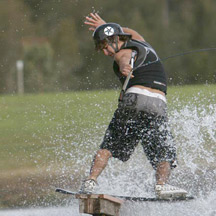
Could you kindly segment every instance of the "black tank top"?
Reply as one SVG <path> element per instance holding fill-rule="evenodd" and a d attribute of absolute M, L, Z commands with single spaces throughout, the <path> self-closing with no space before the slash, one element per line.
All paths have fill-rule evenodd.
<path fill-rule="evenodd" d="M 124 43 L 120 49 L 129 49 L 136 50 L 137 52 L 137 58 L 134 64 L 134 70 L 133 72 L 134 78 L 130 78 L 127 88 L 129 88 L 135 85 L 141 85 L 147 87 L 148 87 L 159 90 L 165 93 L 166 95 L 167 87 L 167 77 L 162 64 L 158 56 L 155 51 L 148 43 L 143 41 L 138 41 L 132 39 Z M 123 85 L 126 78 L 127 77 L 123 76 L 119 70 L 119 68 L 118 64 L 114 61 L 113 66 L 114 71 L 117 76 L 118 76 L 122 84 Z"/>

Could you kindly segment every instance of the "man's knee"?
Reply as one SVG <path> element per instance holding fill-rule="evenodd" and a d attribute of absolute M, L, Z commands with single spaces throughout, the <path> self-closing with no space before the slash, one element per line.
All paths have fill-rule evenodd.
<path fill-rule="evenodd" d="M 105 149 L 100 149 L 97 151 L 97 155 L 102 158 L 108 158 L 112 157 L 112 154 L 109 150 Z"/>

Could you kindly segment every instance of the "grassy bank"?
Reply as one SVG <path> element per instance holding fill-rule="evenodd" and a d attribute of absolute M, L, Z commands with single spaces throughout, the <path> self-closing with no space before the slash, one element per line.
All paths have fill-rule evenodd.
<path fill-rule="evenodd" d="M 0 96 L 0 199 L 0 207 L 25 206 L 32 204 L 32 202 L 38 203 L 42 200 L 51 199 L 56 200 L 55 195 L 51 193 L 53 187 L 61 185 L 67 185 L 71 180 L 69 173 L 74 172 L 78 181 L 85 172 L 94 152 L 97 148 L 109 121 L 117 105 L 118 97 L 118 91 L 89 91 L 87 92 L 55 93 L 49 94 L 26 95 L 22 96 L 12 95 L 4 95 Z M 183 106 L 190 105 L 193 98 L 193 104 L 198 107 L 200 102 L 205 103 L 206 107 L 210 104 L 215 105 L 216 85 L 202 86 L 169 87 L 168 95 L 169 111 L 181 109 Z M 77 166 L 77 160 L 82 161 L 83 166 Z"/>
<path fill-rule="evenodd" d="M 114 102 L 113 97 L 117 98 L 117 94 L 113 91 L 105 92 L 83 92 L 59 94 L 28 95 L 20 96 L 0 96 L 0 110 L 1 114 L 0 133 L 1 140 L 0 151 L 0 171 L 6 171 L 22 168 L 32 168 L 39 164 L 45 164 L 49 159 L 53 157 L 52 150 L 58 144 L 56 139 L 67 139 L 67 142 L 78 141 L 83 138 L 77 135 L 82 131 L 107 120 L 110 110 L 114 109 Z M 51 150 L 48 152 L 40 151 L 45 147 Z M 46 156 L 42 154 L 46 152 Z"/>

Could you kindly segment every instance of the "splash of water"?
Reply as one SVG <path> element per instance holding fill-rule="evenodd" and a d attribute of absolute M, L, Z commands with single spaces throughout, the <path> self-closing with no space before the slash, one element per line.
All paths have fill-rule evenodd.
<path fill-rule="evenodd" d="M 173 108 L 170 108 L 169 116 L 171 128 L 174 135 L 178 154 L 179 167 L 173 171 L 169 183 L 186 189 L 192 195 L 196 197 L 195 201 L 168 204 L 164 203 L 130 203 L 124 206 L 121 211 L 121 215 L 143 215 L 143 208 L 147 215 L 196 215 L 216 215 L 215 198 L 216 200 L 216 146 L 215 148 L 216 140 L 216 111 L 215 94 L 211 95 L 210 99 L 205 97 L 202 93 L 198 93 L 188 101 L 182 101 L 177 97 L 173 98 Z M 155 173 L 143 153 L 141 146 L 138 146 L 131 158 L 128 162 L 123 163 L 115 159 L 111 159 L 107 167 L 98 180 L 100 186 L 96 192 L 122 195 L 141 196 L 154 196 Z M 67 143 L 67 139 L 60 135 L 54 136 L 53 140 L 58 143 L 65 143 L 55 149 L 58 160 L 62 162 L 61 173 L 62 177 L 68 174 L 68 168 L 72 168 L 71 182 L 80 181 L 87 176 L 92 158 L 100 143 L 109 119 L 104 119 L 104 124 L 92 123 L 91 129 L 84 129 L 76 134 L 76 128 L 73 128 L 67 138 L 73 135 L 73 141 Z M 102 108 L 97 104 L 98 109 L 97 114 L 101 115 Z M 80 184 L 71 186 L 74 190 L 78 190 Z M 72 152 L 68 149 L 71 145 L 74 147 Z M 66 182 L 62 182 L 63 185 L 68 186 Z M 107 109 L 113 109 L 112 106 Z M 73 122 L 75 126 L 77 122 Z"/>

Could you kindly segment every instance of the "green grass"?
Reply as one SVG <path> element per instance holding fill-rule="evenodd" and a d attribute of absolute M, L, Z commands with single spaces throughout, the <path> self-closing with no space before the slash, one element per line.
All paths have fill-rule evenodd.
<path fill-rule="evenodd" d="M 73 152 L 73 148 L 78 146 L 70 144 L 88 141 L 93 136 L 97 136 L 96 140 L 100 140 L 109 121 L 117 105 L 118 95 L 118 91 L 89 91 L 87 92 L 73 92 L 69 93 L 26 95 L 22 96 L 12 95 L 2 95 L 0 98 L 0 172 L 17 169 L 33 168 L 39 165 L 45 165 L 49 160 L 53 160 L 59 145 L 66 151 Z M 169 110 L 180 108 L 179 105 L 189 104 L 193 97 L 193 103 L 205 102 L 206 104 L 215 103 L 216 85 L 201 85 L 198 86 L 170 87 L 168 93 Z M 178 103 L 175 102 L 177 97 Z M 81 151 L 85 151 L 84 147 Z"/>
<path fill-rule="evenodd" d="M 182 107 L 187 104 L 190 104 L 190 102 L 195 101 L 196 101 L 196 105 L 200 105 L 199 102 L 201 101 L 205 102 L 205 105 L 214 104 L 216 103 L 216 85 L 189 85 L 187 86 L 174 86 L 169 88 L 168 93 L 168 99 L 170 99 L 169 104 L 170 102 L 170 106 L 175 107 L 175 103 L 171 102 L 177 98 L 178 98 L 179 102 L 179 103 Z"/>
<path fill-rule="evenodd" d="M 12 169 L 17 169 L 27 167 L 34 167 L 35 165 L 34 161 L 37 160 L 39 164 L 44 162 L 48 158 L 42 154 L 48 152 L 42 150 L 44 147 L 52 149 L 56 146 L 54 142 L 58 139 L 68 142 L 78 141 L 84 138 L 77 135 L 81 134 L 83 136 L 88 135 L 83 133 L 84 130 L 92 129 L 97 124 L 106 123 L 111 116 L 117 102 L 117 93 L 113 91 L 105 91 L 103 92 L 80 92 L 53 94 L 27 95 L 21 96 L 9 96 L 5 95 L 0 97 L 0 170 L 2 171 Z"/>

